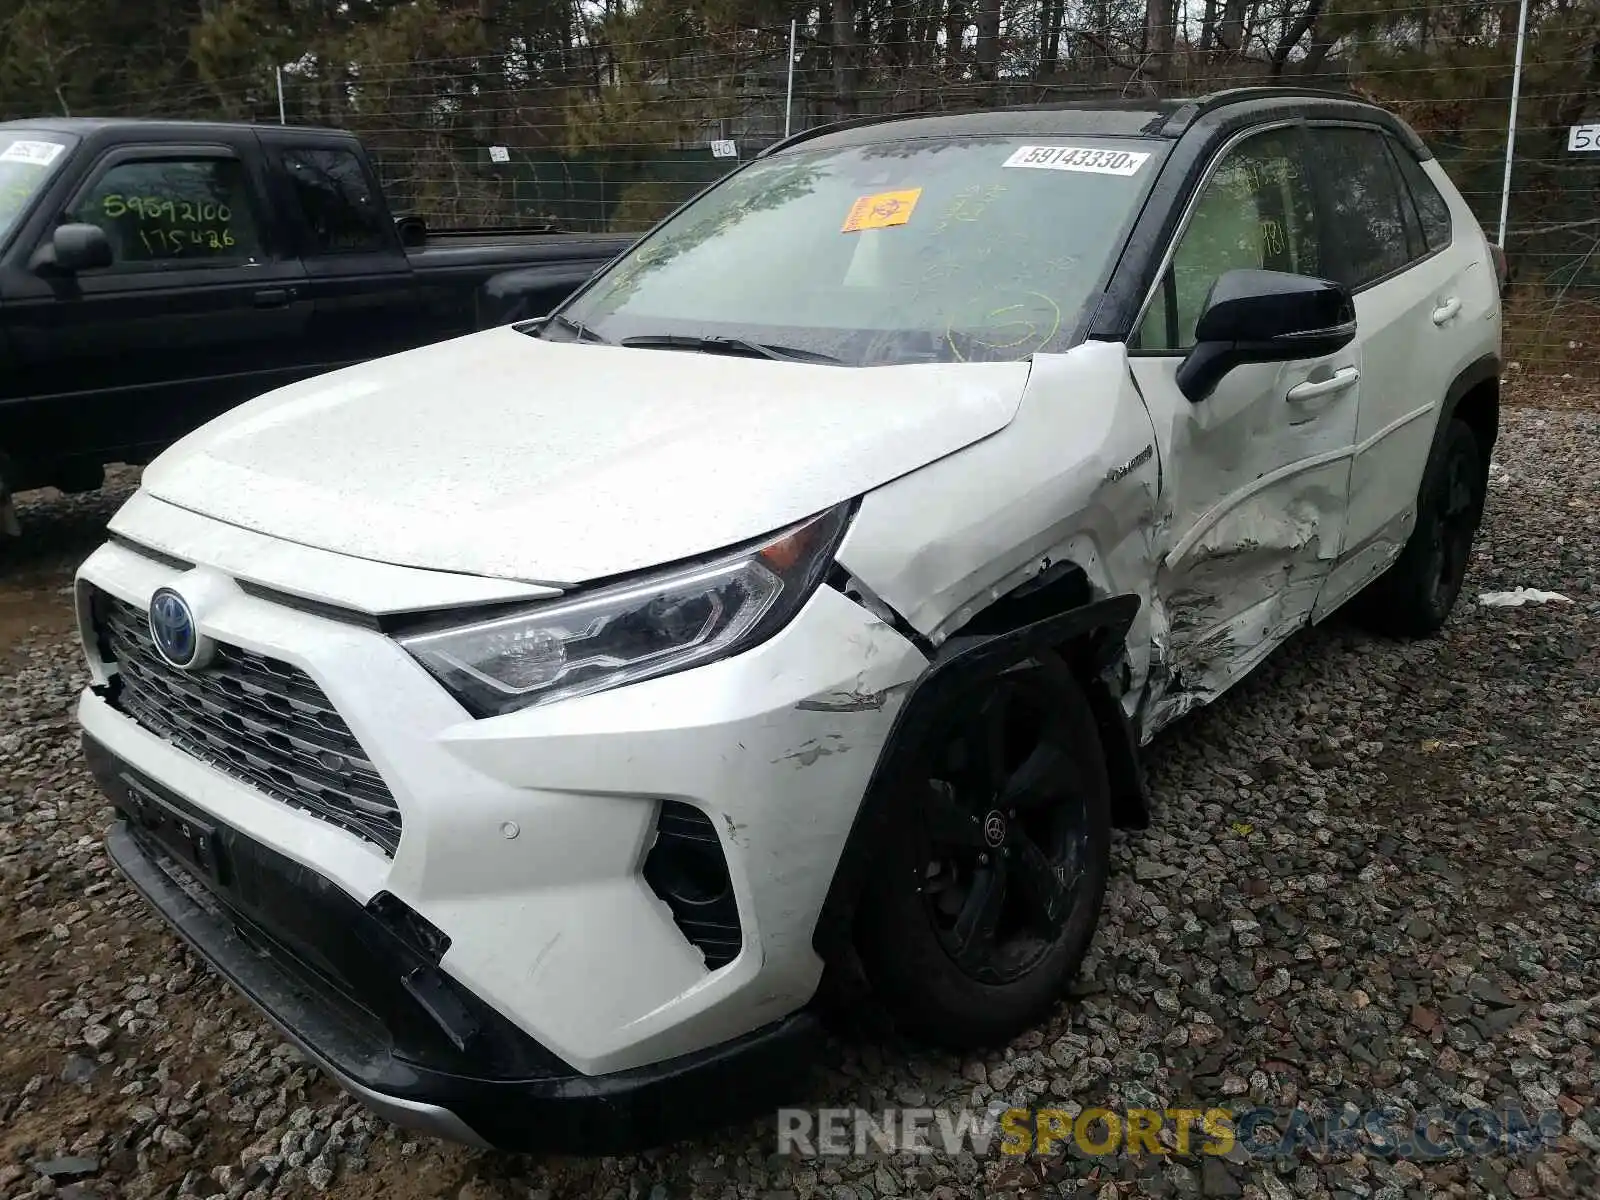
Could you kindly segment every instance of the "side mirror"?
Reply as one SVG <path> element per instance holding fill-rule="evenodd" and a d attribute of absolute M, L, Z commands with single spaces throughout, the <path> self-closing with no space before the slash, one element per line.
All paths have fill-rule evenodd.
<path fill-rule="evenodd" d="M 114 263 L 113 249 L 107 235 L 100 227 L 89 224 L 64 224 L 55 228 L 49 241 L 40 246 L 29 264 L 36 272 L 42 269 L 71 274 L 81 271 L 109 267 Z"/>
<path fill-rule="evenodd" d="M 427 228 L 424 218 L 416 216 L 402 216 L 395 218 L 396 229 L 402 247 L 408 249 L 422 248 L 427 240 Z"/>
<path fill-rule="evenodd" d="M 1227 272 L 1216 280 L 1204 303 L 1196 330 L 1196 343 L 1177 370 L 1177 386 L 1192 403 L 1203 401 L 1230 370 L 1245 363 L 1274 362 L 1325 357 L 1348 345 L 1356 334 L 1354 303 L 1347 289 L 1331 281 L 1273 271 L 1240 269 Z"/>

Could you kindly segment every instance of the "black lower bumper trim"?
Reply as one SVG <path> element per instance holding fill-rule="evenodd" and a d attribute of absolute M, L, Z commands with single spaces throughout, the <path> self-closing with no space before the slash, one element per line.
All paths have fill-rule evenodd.
<path fill-rule="evenodd" d="M 189 865 L 179 861 L 127 820 L 114 823 L 106 839 L 111 860 L 162 916 L 212 966 L 343 1087 L 393 1123 L 449 1139 L 506 1150 L 574 1154 L 625 1154 L 703 1133 L 718 1125 L 762 1115 L 797 1094 L 814 1051 L 819 1029 L 813 1016 L 804 1011 L 713 1048 L 639 1068 L 592 1077 L 567 1069 L 533 1078 L 483 1077 L 427 1067 L 385 1045 L 383 1025 L 319 982 L 278 938 L 265 942 L 255 934 L 248 915 L 234 910 Z M 100 777 L 112 766 L 127 768 L 96 743 L 92 755 Z M 233 855 L 252 842 L 218 825 L 210 836 L 231 839 Z M 119 779 L 100 779 L 116 802 Z"/>

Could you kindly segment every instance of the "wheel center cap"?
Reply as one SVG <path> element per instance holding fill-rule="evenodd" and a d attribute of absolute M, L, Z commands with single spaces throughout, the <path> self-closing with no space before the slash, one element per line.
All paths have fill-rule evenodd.
<path fill-rule="evenodd" d="M 1004 815 L 998 810 L 992 810 L 986 817 L 983 823 L 983 833 L 986 843 L 991 847 L 999 847 L 1005 840 L 1007 832 L 1007 824 Z"/>

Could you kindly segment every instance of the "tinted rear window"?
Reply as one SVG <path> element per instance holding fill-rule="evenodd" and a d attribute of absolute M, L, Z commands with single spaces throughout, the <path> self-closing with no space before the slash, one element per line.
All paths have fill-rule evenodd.
<path fill-rule="evenodd" d="M 1385 135 L 1375 130 L 1351 128 L 1314 128 L 1311 133 L 1315 155 L 1325 169 L 1331 214 L 1344 250 L 1346 285 L 1357 288 L 1403 268 L 1409 261 L 1407 229 L 1403 206 L 1405 198 L 1385 145 Z"/>
<path fill-rule="evenodd" d="M 1452 222 L 1448 204 L 1421 164 L 1404 148 L 1391 144 L 1391 149 L 1417 208 L 1428 251 L 1434 251 L 1449 245 L 1452 237 Z"/>

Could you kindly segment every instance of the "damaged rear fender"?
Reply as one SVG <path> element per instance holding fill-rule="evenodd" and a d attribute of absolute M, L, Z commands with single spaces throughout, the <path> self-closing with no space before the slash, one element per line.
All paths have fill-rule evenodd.
<path fill-rule="evenodd" d="M 1147 819 L 1135 741 L 1120 707 L 1097 676 L 1124 656 L 1128 632 L 1141 607 L 1138 596 L 1121 595 L 1098 600 L 1008 630 L 952 636 L 939 648 L 900 709 L 884 745 L 835 872 L 812 941 L 823 961 L 832 961 L 849 944 L 856 907 L 884 839 L 890 836 L 916 800 L 915 791 L 904 786 L 920 741 L 951 705 L 962 703 L 972 687 L 1047 649 L 1065 654 L 1089 697 L 1096 716 L 1114 792 L 1133 787 L 1137 803 L 1130 805 L 1123 795 L 1114 797 L 1122 824 L 1143 825 Z"/>

